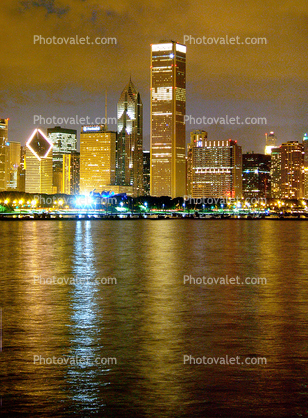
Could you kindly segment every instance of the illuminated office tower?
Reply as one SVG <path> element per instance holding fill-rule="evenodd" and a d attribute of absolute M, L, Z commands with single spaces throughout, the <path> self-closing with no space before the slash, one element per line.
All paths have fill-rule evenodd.
<path fill-rule="evenodd" d="M 21 159 L 21 144 L 18 142 L 7 142 L 6 147 L 6 190 L 13 190 L 20 191 L 20 175 L 21 167 L 20 169 Z"/>
<path fill-rule="evenodd" d="M 271 155 L 271 150 L 276 147 L 277 138 L 274 133 L 275 132 L 270 132 L 268 135 L 266 132 L 265 136 L 266 140 L 265 153 L 265 155 Z"/>
<path fill-rule="evenodd" d="M 79 194 L 80 172 L 80 152 L 72 152 L 68 154 L 63 154 L 63 167 L 62 174 L 63 172 L 62 180 L 63 184 L 62 185 L 62 189 L 64 194 L 69 194 L 74 195 Z"/>
<path fill-rule="evenodd" d="M 306 132 L 303 138 L 304 154 L 304 195 L 305 199 L 308 199 L 308 136 Z"/>
<path fill-rule="evenodd" d="M 6 190 L 7 183 L 6 168 L 6 144 L 8 141 L 8 123 L 9 119 L 0 119 L 0 191 L 2 191 Z"/>
<path fill-rule="evenodd" d="M 117 105 L 117 130 L 116 153 L 116 184 L 123 186 L 129 185 L 133 187 L 133 193 L 136 197 L 143 194 L 143 107 L 139 92 L 138 93 L 130 78 L 130 80 L 122 92 Z"/>
<path fill-rule="evenodd" d="M 281 145 L 281 197 L 284 199 L 300 199 L 304 197 L 304 146 L 297 141 L 289 141 Z"/>
<path fill-rule="evenodd" d="M 272 148 L 271 153 L 271 167 L 270 171 L 271 183 L 271 197 L 275 199 L 280 199 L 281 197 L 281 145 L 280 147 Z"/>
<path fill-rule="evenodd" d="M 25 169 L 26 167 L 25 191 L 28 193 L 41 193 L 52 194 L 53 190 L 53 185 L 52 150 L 52 144 L 40 129 L 35 129 L 33 133 L 26 144 Z"/>
<path fill-rule="evenodd" d="M 26 148 L 28 147 L 24 146 L 21 146 L 20 162 L 19 177 L 19 184 L 18 191 L 23 192 L 25 192 L 25 174 L 26 176 L 25 169 L 25 164 Z"/>
<path fill-rule="evenodd" d="M 243 154 L 242 180 L 243 190 L 243 196 L 246 198 L 270 198 L 270 166 L 271 156 L 251 152 L 253 153 L 249 153 Z"/>
<path fill-rule="evenodd" d="M 186 192 L 186 171 L 185 148 L 185 125 L 184 118 L 186 111 L 186 46 L 173 41 L 163 41 L 159 43 L 151 45 L 151 158 L 151 170 L 150 179 L 151 185 L 150 190 L 152 196 L 169 196 L 173 198 L 177 197 L 184 196 Z"/>
<path fill-rule="evenodd" d="M 188 182 L 187 189 L 188 194 L 193 198 L 215 197 L 218 198 L 242 198 L 242 150 L 235 140 L 207 140 L 207 135 L 205 131 L 193 131 L 191 134 L 191 142 L 188 146 L 187 173 Z"/>
<path fill-rule="evenodd" d="M 193 179 L 192 180 L 193 170 L 193 151 L 196 146 L 200 146 L 204 147 L 207 140 L 207 132 L 202 130 L 193 130 L 190 135 L 191 141 L 187 146 L 187 171 L 186 169 L 187 174 L 186 178 L 187 180 L 187 184 L 186 186 L 188 195 L 191 195 L 192 191 Z"/>
<path fill-rule="evenodd" d="M 149 196 L 150 194 L 150 151 L 143 151 L 143 193 L 145 196 Z"/>
<path fill-rule="evenodd" d="M 77 151 L 77 130 L 63 128 L 59 126 L 55 126 L 57 127 L 47 129 L 47 135 L 49 139 L 53 145 L 53 185 L 55 193 L 64 193 L 63 186 L 63 156 Z"/>
<path fill-rule="evenodd" d="M 104 125 L 86 125 L 81 127 L 80 144 L 80 194 L 88 194 L 94 190 L 99 193 L 106 190 L 106 186 L 114 185 L 115 181 L 115 159 L 116 133 L 117 132 L 107 131 L 106 130 Z"/>

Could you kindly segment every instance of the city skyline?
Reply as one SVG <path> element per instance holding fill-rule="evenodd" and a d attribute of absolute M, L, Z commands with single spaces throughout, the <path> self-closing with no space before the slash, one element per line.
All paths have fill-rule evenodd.
<path fill-rule="evenodd" d="M 74 14 L 65 0 L 48 7 L 48 2 L 21 2 L 13 0 L 8 4 L 15 13 L 8 14 L 9 7 L 4 7 L 0 18 L 8 36 L 3 57 L 1 72 L 5 85 L 0 106 L 0 114 L 11 119 L 10 140 L 19 142 L 23 145 L 37 124 L 46 129 L 50 126 L 39 123 L 34 124 L 34 116 L 49 117 L 71 117 L 77 114 L 83 117 L 88 116 L 93 120 L 104 115 L 104 90 L 108 89 L 109 115 L 115 118 L 119 86 L 132 74 L 144 102 L 144 139 L 145 149 L 149 149 L 150 133 L 150 53 L 148 45 L 161 39 L 174 39 L 182 43 L 187 36 L 187 114 L 196 117 L 217 117 L 232 116 L 265 117 L 268 123 L 263 126 L 252 125 L 234 126 L 211 125 L 186 127 L 186 142 L 189 142 L 189 131 L 196 129 L 206 129 L 215 140 L 223 137 L 237 139 L 242 145 L 244 151 L 262 152 L 264 132 L 274 131 L 282 143 L 291 140 L 300 140 L 307 129 L 307 98 L 303 92 L 307 89 L 305 57 L 304 3 L 291 4 L 273 1 L 271 8 L 275 11 L 275 20 L 267 11 L 267 5 L 250 5 L 249 9 L 235 11 L 231 8 L 222 11 L 219 19 L 206 19 L 206 29 L 200 29 L 200 16 L 215 15 L 215 2 L 199 3 L 186 9 L 184 20 L 181 11 L 161 3 L 138 12 L 147 24 L 138 21 L 138 39 L 118 31 L 119 24 L 125 15 L 128 28 L 133 24 L 132 16 L 138 9 L 138 1 L 134 6 L 123 0 L 121 7 L 97 5 L 94 0 L 90 0 L 90 6 L 83 19 L 80 7 L 74 6 Z M 38 32 L 42 32 L 42 37 L 55 36 L 105 36 L 116 37 L 118 44 L 94 45 L 49 45 L 33 41 Z M 234 36 L 253 36 L 267 39 L 267 44 L 257 45 L 209 45 L 192 43 L 194 38 L 211 37 L 227 37 Z M 157 18 L 162 12 L 166 18 L 172 13 L 178 24 L 167 29 Z M 19 43 L 11 43 L 15 36 L 10 36 L 16 27 L 21 27 L 22 35 Z M 72 63 L 68 66 L 58 66 L 56 62 L 67 59 Z M 14 72 L 9 65 L 8 56 L 15 56 Z M 66 128 L 81 129 L 79 125 L 70 125 Z M 35 68 L 28 69 L 31 62 L 37 62 Z M 88 16 L 81 30 L 79 23 Z M 279 28 L 279 35 L 271 30 L 275 27 Z M 116 122 L 108 127 L 115 131 Z M 265 11 L 269 21 L 262 19 Z M 48 59 L 57 54 L 57 60 Z M 91 12 L 96 16 L 91 20 Z M 56 27 L 61 22 L 61 30 Z M 134 54 L 137 45 L 138 54 Z"/>
<path fill-rule="evenodd" d="M 1 0 L 0 32 L 2 36 L 0 68 L 0 211 L 1 238 L 0 323 L 0 417 L 59 418 L 80 417 L 153 418 L 284 418 L 308 416 L 307 363 L 308 271 L 308 79 L 307 74 L 308 0 L 243 0 L 152 0 Z"/>

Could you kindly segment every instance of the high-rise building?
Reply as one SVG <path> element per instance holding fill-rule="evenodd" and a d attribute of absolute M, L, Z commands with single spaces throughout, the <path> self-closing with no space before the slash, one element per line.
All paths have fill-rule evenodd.
<path fill-rule="evenodd" d="M 300 199 L 304 197 L 304 146 L 297 141 L 289 141 L 281 145 L 281 197 L 284 199 Z"/>
<path fill-rule="evenodd" d="M 80 172 L 80 153 L 76 151 L 67 154 L 63 154 L 63 171 L 62 169 L 63 174 L 62 179 L 63 183 L 62 188 L 64 194 L 69 194 L 74 195 L 79 194 Z"/>
<path fill-rule="evenodd" d="M 307 133 L 305 133 L 303 138 L 304 154 L 304 195 L 305 199 L 308 199 L 308 137 Z"/>
<path fill-rule="evenodd" d="M 193 179 L 193 151 L 196 146 L 200 147 L 204 147 L 207 140 L 207 132 L 202 130 L 195 130 L 190 133 L 191 142 L 187 145 L 187 149 L 186 172 L 187 173 L 186 178 L 187 182 L 186 186 L 187 194 L 191 195 L 192 191 Z"/>
<path fill-rule="evenodd" d="M 2 191 L 6 190 L 7 183 L 6 168 L 6 144 L 8 141 L 8 123 L 9 119 L 0 119 L 0 191 Z"/>
<path fill-rule="evenodd" d="M 150 195 L 150 151 L 143 151 L 143 194 L 146 196 Z"/>
<path fill-rule="evenodd" d="M 268 135 L 266 132 L 265 136 L 266 140 L 265 151 L 265 155 L 271 155 L 271 150 L 276 147 L 277 138 L 274 133 L 275 132 L 270 132 Z"/>
<path fill-rule="evenodd" d="M 25 166 L 26 148 L 28 147 L 24 146 L 21 146 L 20 160 L 19 177 L 19 186 L 18 191 L 23 192 L 25 192 L 25 177 L 26 175 Z"/>
<path fill-rule="evenodd" d="M 77 130 L 63 128 L 59 126 L 55 126 L 57 127 L 47 129 L 47 135 L 49 139 L 53 145 L 53 185 L 55 193 L 64 193 L 63 186 L 64 179 L 63 178 L 63 155 L 67 155 L 73 152 L 77 151 Z"/>
<path fill-rule="evenodd" d="M 13 190 L 20 191 L 20 175 L 21 153 L 21 144 L 18 142 L 7 142 L 6 147 L 6 190 Z"/>
<path fill-rule="evenodd" d="M 187 188 L 187 194 L 193 198 L 215 197 L 218 198 L 242 198 L 242 150 L 235 140 L 207 140 L 207 133 L 204 131 L 193 131 L 191 134 L 191 141 L 188 145 L 187 172 L 188 183 Z"/>
<path fill-rule="evenodd" d="M 117 130 L 116 153 L 116 184 L 122 186 L 132 186 L 134 196 L 139 196 L 143 194 L 143 106 L 139 93 L 130 79 L 128 83 L 122 92 L 117 105 Z"/>
<path fill-rule="evenodd" d="M 243 186 L 243 196 L 246 198 L 270 198 L 270 168 L 271 156 L 268 155 L 253 153 L 254 152 L 243 154 L 242 182 Z"/>
<path fill-rule="evenodd" d="M 26 171 L 25 190 L 28 193 L 41 193 L 52 194 L 53 190 L 53 185 L 52 187 L 53 180 L 52 157 L 52 144 L 40 129 L 35 129 L 33 133 L 26 144 L 26 160 L 25 167 Z"/>
<path fill-rule="evenodd" d="M 183 196 L 186 191 L 186 171 L 185 148 L 185 123 L 184 119 L 186 111 L 186 46 L 173 41 L 161 41 L 160 43 L 151 45 L 151 158 L 151 173 L 150 177 L 151 187 L 151 195 L 156 196 L 169 196 L 173 198 Z"/>
<path fill-rule="evenodd" d="M 272 148 L 271 153 L 271 167 L 270 171 L 271 183 L 271 197 L 274 199 L 280 199 L 281 197 L 281 146 L 279 147 Z"/>
<path fill-rule="evenodd" d="M 107 131 L 106 130 L 104 125 L 86 125 L 81 127 L 80 144 L 80 194 L 88 194 L 93 191 L 101 193 L 108 186 L 115 184 L 115 159 L 116 133 L 117 132 Z"/>

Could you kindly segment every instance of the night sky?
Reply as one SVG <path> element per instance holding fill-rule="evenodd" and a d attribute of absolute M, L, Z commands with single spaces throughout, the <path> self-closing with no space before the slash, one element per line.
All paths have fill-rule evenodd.
<path fill-rule="evenodd" d="M 196 117 L 266 117 L 268 124 L 263 126 L 186 125 L 187 134 L 192 129 L 207 129 L 210 139 L 237 139 L 245 151 L 264 152 L 264 133 L 274 130 L 280 143 L 290 140 L 301 141 L 304 133 L 308 130 L 307 113 L 307 59 L 308 5 L 307 0 L 286 1 L 266 0 L 245 1 L 193 0 L 184 1 L 108 0 L 1 0 L 0 28 L 1 38 L 1 52 L 0 69 L 1 85 L 0 118 L 10 117 L 9 139 L 24 144 L 33 130 L 38 125 L 45 131 L 54 125 L 34 124 L 33 116 L 52 117 L 89 117 L 93 119 L 104 116 L 105 89 L 108 88 L 108 117 L 116 117 L 116 103 L 131 74 L 133 83 L 140 92 L 144 107 L 144 148 L 149 150 L 150 122 L 150 43 L 171 39 L 183 43 L 185 34 L 196 37 L 267 37 L 267 45 L 187 45 L 187 114 Z M 92 41 L 97 37 L 117 37 L 117 45 L 42 45 L 33 43 L 34 34 L 44 37 L 90 37 Z M 67 128 L 78 129 L 79 138 L 80 126 L 65 124 Z M 111 129 L 116 130 L 116 125 L 109 125 Z"/>

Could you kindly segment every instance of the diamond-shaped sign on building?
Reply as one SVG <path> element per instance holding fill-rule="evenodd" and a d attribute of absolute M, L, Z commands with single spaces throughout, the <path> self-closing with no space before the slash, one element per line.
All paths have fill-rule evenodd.
<path fill-rule="evenodd" d="M 31 136 L 27 142 L 26 145 L 35 156 L 40 160 L 47 157 L 52 149 L 53 145 L 52 143 L 45 135 L 40 129 L 35 129 Z"/>

